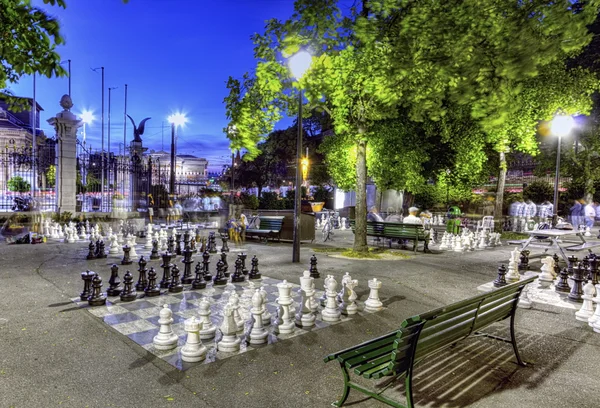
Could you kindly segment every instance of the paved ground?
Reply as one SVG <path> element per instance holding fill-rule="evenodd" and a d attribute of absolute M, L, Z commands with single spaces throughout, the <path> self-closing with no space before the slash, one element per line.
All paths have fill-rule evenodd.
<path fill-rule="evenodd" d="M 335 363 L 324 364 L 322 359 L 327 354 L 393 330 L 405 317 L 476 294 L 476 287 L 495 278 L 497 265 L 508 260 L 507 246 L 482 252 L 425 254 L 419 253 L 407 260 L 379 261 L 361 261 L 341 259 L 318 254 L 320 274 L 334 273 L 338 277 L 347 271 L 360 281 L 358 292 L 360 302 L 368 296 L 366 280 L 376 277 L 384 282 L 381 295 L 386 310 L 210 364 L 202 364 L 183 372 L 155 357 L 84 310 L 79 309 L 68 300 L 81 292 L 80 272 L 89 269 L 108 274 L 110 261 L 85 261 L 85 244 L 8 245 L 1 243 L 0 251 L 0 407 L 161 407 L 171 405 L 181 407 L 327 407 L 342 390 L 342 377 Z M 416 370 L 415 395 L 418 407 L 597 407 L 600 388 L 600 335 L 574 319 L 573 311 L 542 306 L 518 312 L 517 331 L 523 357 L 532 364 L 524 369 L 516 366 L 510 346 L 480 338 L 464 341 L 454 350 L 436 355 L 422 362 Z M 302 245 L 301 264 L 291 264 L 291 244 L 265 244 L 247 243 L 250 257 L 255 254 L 260 258 L 261 272 L 271 277 L 296 281 L 313 253 L 312 249 L 323 245 Z M 379 407 L 384 405 L 351 391 L 350 406 Z M 352 233 L 337 232 L 334 246 L 351 246 Z M 494 327 L 501 332 L 506 327 L 501 324 Z"/>

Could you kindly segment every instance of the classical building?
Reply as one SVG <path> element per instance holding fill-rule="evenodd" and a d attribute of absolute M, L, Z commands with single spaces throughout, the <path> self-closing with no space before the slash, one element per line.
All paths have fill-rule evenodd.
<path fill-rule="evenodd" d="M 24 110 L 19 112 L 11 111 L 5 100 L 3 100 L 0 93 L 0 147 L 30 147 L 32 143 L 32 125 L 33 121 L 31 109 Z M 44 144 L 45 136 L 40 129 L 40 112 L 44 110 L 40 105 L 36 103 L 35 127 L 37 136 L 40 137 L 38 144 Z M 28 106 L 32 106 L 33 102 L 32 98 L 19 98 Z"/>
<path fill-rule="evenodd" d="M 208 177 L 208 161 L 204 158 L 199 158 L 195 156 L 186 154 L 181 154 L 176 156 L 175 171 L 175 176 L 178 193 L 194 193 L 199 191 L 202 187 L 206 185 Z M 169 181 L 171 158 L 170 152 L 150 150 L 147 155 L 151 157 L 155 174 L 158 170 L 160 183 L 168 186 Z"/>

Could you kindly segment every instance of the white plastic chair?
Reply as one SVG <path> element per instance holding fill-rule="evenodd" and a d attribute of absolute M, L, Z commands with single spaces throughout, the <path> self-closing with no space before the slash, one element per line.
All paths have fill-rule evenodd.
<path fill-rule="evenodd" d="M 481 221 L 480 220 L 477 224 L 477 232 L 487 231 L 490 232 L 494 230 L 494 220 L 493 216 L 484 216 Z"/>

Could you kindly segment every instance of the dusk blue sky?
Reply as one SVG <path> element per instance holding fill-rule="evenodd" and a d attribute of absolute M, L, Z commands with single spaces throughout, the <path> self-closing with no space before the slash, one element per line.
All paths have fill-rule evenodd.
<path fill-rule="evenodd" d="M 101 149 L 101 74 L 90 69 L 105 66 L 105 126 L 108 119 L 108 87 L 119 87 L 112 91 L 111 110 L 111 150 L 117 152 L 123 139 L 124 84 L 128 84 L 127 112 L 137 122 L 146 117 L 151 117 L 142 138 L 146 146 L 156 150 L 161 149 L 164 122 L 164 147 L 167 152 L 170 148 L 170 129 L 166 118 L 171 112 L 180 111 L 187 113 L 188 124 L 179 131 L 178 153 L 192 154 L 209 160 L 211 170 L 217 170 L 230 161 L 229 143 L 222 131 L 227 122 L 223 100 L 227 93 L 225 84 L 229 75 L 238 77 L 255 66 L 251 36 L 254 32 L 263 32 L 266 20 L 272 18 L 287 19 L 293 12 L 293 0 L 226 0 L 212 1 L 190 0 L 131 0 L 126 5 L 120 0 L 67 0 L 67 10 L 45 5 L 40 1 L 34 2 L 59 18 L 66 44 L 60 47 L 59 52 L 63 60 L 72 59 L 72 98 L 76 115 L 85 109 L 94 111 L 97 120 L 87 129 L 87 139 L 94 149 Z M 44 110 L 41 115 L 42 129 L 49 135 L 54 136 L 54 131 L 45 121 L 61 110 L 58 103 L 62 95 L 68 92 L 68 78 L 37 78 L 37 100 Z M 17 95 L 32 97 L 32 77 L 25 77 L 19 84 L 8 87 Z M 132 138 L 132 126 L 127 124 L 127 144 Z M 276 127 L 287 127 L 292 121 L 284 120 Z M 105 130 L 105 144 L 108 144 L 108 126 Z"/>

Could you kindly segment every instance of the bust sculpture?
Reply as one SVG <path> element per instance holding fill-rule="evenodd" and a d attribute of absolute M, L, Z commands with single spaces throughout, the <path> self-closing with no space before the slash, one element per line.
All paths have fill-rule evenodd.
<path fill-rule="evenodd" d="M 73 103 L 71 97 L 67 94 L 66 94 L 62 96 L 60 100 L 60 106 L 66 111 L 71 111 L 69 110 L 73 107 Z"/>

